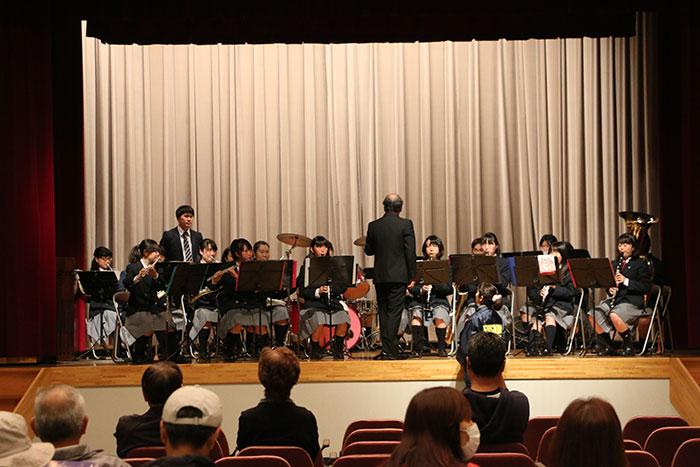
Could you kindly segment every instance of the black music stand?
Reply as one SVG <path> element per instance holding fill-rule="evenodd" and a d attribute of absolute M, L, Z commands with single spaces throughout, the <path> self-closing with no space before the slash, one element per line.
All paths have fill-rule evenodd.
<path fill-rule="evenodd" d="M 86 296 L 91 300 L 103 302 L 109 301 L 113 303 L 113 295 L 117 292 L 118 284 L 118 278 L 114 271 L 77 271 L 77 274 L 80 286 Z M 93 341 L 89 349 L 76 357 L 75 360 L 79 360 L 91 352 L 97 358 L 94 349 L 96 344 L 101 343 L 104 349 L 108 351 L 108 347 L 104 336 L 103 323 L 104 317 L 100 315 L 100 336 L 97 342 Z M 88 314 L 89 312 L 89 300 L 88 302 Z"/>
<path fill-rule="evenodd" d="M 459 287 L 471 285 L 478 286 L 479 283 L 484 282 L 495 284 L 499 283 L 499 276 L 496 264 L 496 257 L 491 256 L 464 254 L 454 254 L 449 256 L 449 260 L 452 268 L 452 281 Z"/>
<path fill-rule="evenodd" d="M 569 269 L 571 274 L 572 280 L 576 288 L 589 289 L 601 288 L 606 289 L 617 286 L 611 262 L 608 258 L 592 258 L 572 258 L 568 260 Z M 585 336 L 584 338 L 584 349 L 581 354 L 583 357 L 587 352 L 589 347 L 585 345 Z"/>
<path fill-rule="evenodd" d="M 558 265 L 558 261 L 555 256 L 555 271 L 551 274 L 540 274 L 539 261 L 537 256 L 513 256 L 514 264 L 513 271 L 515 280 L 513 286 L 530 287 L 541 287 L 551 285 L 559 285 L 561 280 Z M 544 300 L 543 298 L 541 307 L 539 308 L 538 315 L 544 312 Z M 531 315 L 528 308 L 528 330 L 530 325 Z"/>
<path fill-rule="evenodd" d="M 251 292 L 255 293 L 264 292 L 274 292 L 284 290 L 286 282 L 291 284 L 293 279 L 289 278 L 293 276 L 293 267 L 294 261 L 290 260 L 270 260 L 268 261 L 245 261 L 240 264 L 236 286 L 236 291 L 241 292 Z M 262 332 L 262 312 L 263 304 L 258 308 L 259 324 L 259 332 Z M 254 334 L 254 344 L 257 348 L 257 334 Z M 268 333 L 270 336 L 270 329 Z"/>
<path fill-rule="evenodd" d="M 170 353 L 168 347 L 168 341 L 167 336 L 168 332 L 168 324 L 172 323 L 177 332 L 170 307 L 171 305 L 171 298 L 183 297 L 186 286 L 194 287 L 189 282 L 187 278 L 189 267 L 196 266 L 189 262 L 185 261 L 167 261 L 165 262 L 159 262 L 155 263 L 155 268 L 159 276 L 167 277 L 167 284 L 165 290 L 166 315 L 165 338 L 163 355 L 167 355 L 165 360 L 169 360 L 174 355 L 179 352 L 179 348 L 176 352 Z M 183 306 L 183 314 L 186 313 Z M 205 268 L 202 273 L 206 272 Z"/>
<path fill-rule="evenodd" d="M 318 257 L 310 256 L 305 259 L 305 268 L 304 287 L 315 287 L 328 286 L 328 305 L 329 325 L 330 329 L 329 336 L 332 336 L 332 321 L 331 298 L 332 300 L 331 288 L 334 287 L 346 288 L 354 285 L 357 274 L 357 269 L 353 255 L 348 255 L 344 256 L 330 256 Z M 330 338 L 324 347 L 330 344 L 331 340 Z"/>
<path fill-rule="evenodd" d="M 413 280 L 418 284 L 421 289 L 425 285 L 450 284 L 452 281 L 450 275 L 450 262 L 447 260 L 424 260 L 420 259 L 416 261 L 416 272 Z M 432 319 L 432 308 L 426 297 L 424 304 L 421 307 L 422 320 L 424 328 L 426 319 Z M 426 336 L 426 348 L 429 348 L 429 343 Z M 425 300 L 421 297 L 421 301 Z"/>

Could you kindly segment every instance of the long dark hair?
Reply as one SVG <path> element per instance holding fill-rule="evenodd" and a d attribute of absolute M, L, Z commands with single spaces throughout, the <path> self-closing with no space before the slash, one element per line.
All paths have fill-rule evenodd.
<path fill-rule="evenodd" d="M 238 238 L 233 240 L 230 246 L 230 250 L 234 258 L 234 262 L 241 262 L 241 254 L 247 246 L 248 250 L 252 250 L 252 245 L 247 239 L 243 238 Z"/>
<path fill-rule="evenodd" d="M 482 245 L 485 243 L 494 243 L 497 247 L 495 252 L 496 256 L 500 256 L 500 244 L 497 237 L 495 233 L 491 232 L 486 232 L 482 237 Z"/>
<path fill-rule="evenodd" d="M 419 466 L 451 466 L 466 462 L 461 449 L 460 423 L 465 420 L 471 420 L 471 409 L 465 397 L 456 389 L 449 387 L 435 387 L 422 390 L 413 397 L 408 406 L 406 413 L 404 430 L 400 444 L 396 448 L 385 465 L 391 467 L 404 466 L 408 467 Z"/>
<path fill-rule="evenodd" d="M 552 442 L 550 467 L 586 467 L 591 466 L 624 467 L 628 465 L 625 453 L 620 422 L 614 409 L 610 403 L 601 399 L 593 397 L 585 399 L 576 399 L 566 408 L 560 419 Z"/>

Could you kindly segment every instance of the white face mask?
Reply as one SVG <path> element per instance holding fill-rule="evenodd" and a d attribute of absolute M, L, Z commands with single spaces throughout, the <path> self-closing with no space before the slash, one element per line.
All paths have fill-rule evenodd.
<path fill-rule="evenodd" d="M 462 446 L 462 450 L 465 457 L 468 460 L 472 458 L 476 452 L 479 446 L 480 442 L 480 432 L 478 427 L 476 423 L 472 423 L 466 430 L 459 430 L 468 434 L 469 438 L 468 442 Z"/>

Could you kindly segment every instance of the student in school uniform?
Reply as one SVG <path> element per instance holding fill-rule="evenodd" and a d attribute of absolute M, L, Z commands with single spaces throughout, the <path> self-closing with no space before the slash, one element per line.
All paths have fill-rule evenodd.
<path fill-rule="evenodd" d="M 482 247 L 486 256 L 495 256 L 499 279 L 499 282 L 494 284 L 498 290 L 498 292 L 502 297 L 503 306 L 498 312 L 503 322 L 504 326 L 508 327 L 512 323 L 511 304 L 509 297 L 510 292 L 509 287 L 511 283 L 511 270 L 508 260 L 500 256 L 500 247 L 496 233 L 488 232 L 482 236 Z"/>
<path fill-rule="evenodd" d="M 201 360 L 209 360 L 209 349 L 208 344 L 212 326 L 218 322 L 219 316 L 216 298 L 217 288 L 208 279 L 205 284 L 204 294 L 192 304 L 194 310 L 192 320 L 192 325 L 189 332 L 190 339 L 194 340 L 198 339 L 198 358 Z M 216 256 L 218 248 L 214 240 L 206 238 L 202 242 L 200 252 L 201 259 L 200 264 L 209 264 L 216 263 Z"/>
<path fill-rule="evenodd" d="M 114 333 L 116 326 L 116 312 L 113 301 L 110 296 L 109 300 L 101 301 L 92 298 L 89 302 L 89 314 L 87 326 L 87 334 L 93 341 L 97 342 L 104 338 L 105 340 Z M 111 267 L 112 259 L 112 252 L 108 247 L 100 246 L 94 250 L 90 271 L 108 271 L 117 274 Z"/>
<path fill-rule="evenodd" d="M 155 267 L 159 257 L 158 243 L 151 239 L 145 239 L 139 243 L 139 251 L 142 258 L 136 263 L 129 264 L 126 269 L 126 275 L 123 284 L 130 293 L 125 324 L 126 328 L 133 339 L 132 356 L 134 363 L 147 363 L 146 350 L 149 340 L 155 331 L 154 324 L 154 316 L 161 312 L 157 294 L 165 285 L 164 279 L 160 277 Z"/>
<path fill-rule="evenodd" d="M 242 350 L 241 333 L 244 327 L 250 329 L 252 339 L 246 350 L 254 356 L 259 349 L 269 345 L 269 337 L 268 333 L 269 321 L 267 316 L 261 310 L 263 303 L 260 295 L 254 292 L 236 290 L 238 274 L 240 266 L 243 262 L 251 260 L 253 256 L 253 249 L 249 241 L 243 238 L 238 238 L 232 242 L 230 248 L 234 257 L 235 264 L 211 280 L 215 285 L 221 282 L 222 292 L 219 296 L 219 304 L 220 316 L 217 334 L 224 342 L 224 353 L 227 360 L 232 361 L 246 354 Z"/>
<path fill-rule="evenodd" d="M 289 313 L 284 300 L 287 296 L 287 291 L 284 290 L 265 294 L 265 313 L 271 316 L 272 326 L 274 333 L 274 346 L 281 347 L 285 345 L 287 333 L 289 328 Z M 262 240 L 258 240 L 253 246 L 254 253 L 256 261 L 267 261 L 270 257 L 270 247 L 268 243 Z"/>
<path fill-rule="evenodd" d="M 298 295 L 305 300 L 299 316 L 299 333 L 302 340 L 310 338 L 311 342 L 310 358 L 320 360 L 323 356 L 319 342 L 325 327 L 330 326 L 335 327 L 335 335 L 331 349 L 334 359 L 344 359 L 344 344 L 350 321 L 349 315 L 342 301 L 342 294 L 346 291 L 346 287 L 330 287 L 330 292 L 328 286 L 314 287 L 304 287 L 305 266 L 302 265 L 297 279 Z M 329 255 L 333 245 L 324 236 L 316 236 L 312 240 L 308 257 L 321 257 Z"/>
<path fill-rule="evenodd" d="M 423 341 L 425 332 L 424 327 L 434 324 L 438 343 L 438 356 L 447 357 L 446 344 L 446 336 L 447 326 L 450 320 L 450 312 L 451 306 L 448 297 L 454 292 L 450 283 L 443 284 L 425 285 L 416 284 L 408 289 L 409 293 L 409 303 L 407 307 L 411 321 L 413 345 L 412 356 L 420 358 L 424 349 Z M 444 246 L 442 240 L 437 235 L 429 235 L 422 244 L 423 260 L 440 260 L 444 254 Z"/>
<path fill-rule="evenodd" d="M 613 355 L 618 353 L 613 346 L 609 332 L 616 330 L 623 339 L 623 356 L 633 356 L 636 352 L 632 337 L 632 331 L 644 309 L 644 301 L 652 286 L 650 270 L 647 262 L 638 256 L 639 252 L 637 239 L 629 233 L 624 233 L 618 237 L 617 249 L 619 253 L 619 258 L 612 262 L 617 286 L 608 290 L 609 298 L 601 302 L 594 309 L 589 312 L 589 321 L 595 326 L 596 336 L 596 347 L 599 355 Z"/>

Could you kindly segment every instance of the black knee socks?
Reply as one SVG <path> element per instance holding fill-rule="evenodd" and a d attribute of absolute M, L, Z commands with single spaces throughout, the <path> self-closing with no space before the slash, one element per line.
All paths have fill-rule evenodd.
<path fill-rule="evenodd" d="M 435 330 L 438 342 L 438 351 L 445 351 L 446 343 L 446 333 L 447 329 L 445 328 L 437 328 L 436 326 Z"/>
<path fill-rule="evenodd" d="M 556 325 L 546 325 L 545 328 L 546 341 L 546 345 L 550 350 L 553 346 L 556 335 Z"/>
<path fill-rule="evenodd" d="M 285 346 L 286 337 L 289 326 L 288 324 L 281 325 L 274 324 L 275 342 L 276 346 L 281 347 Z"/>

